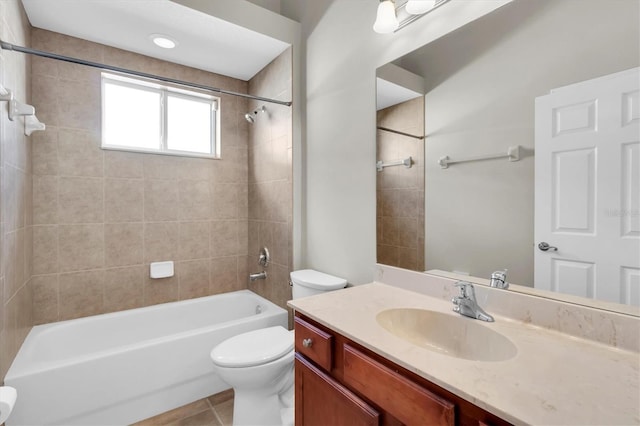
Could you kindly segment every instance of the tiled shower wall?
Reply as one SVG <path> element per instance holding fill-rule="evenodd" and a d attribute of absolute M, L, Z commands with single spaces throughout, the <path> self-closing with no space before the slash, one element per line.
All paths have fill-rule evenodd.
<path fill-rule="evenodd" d="M 411 168 L 400 166 L 388 167 L 377 173 L 377 263 L 420 271 L 424 270 L 424 240 L 425 236 L 424 213 L 424 181 L 425 141 L 377 129 L 377 161 L 390 162 L 411 156 L 414 163 Z M 418 136 L 424 135 L 424 98 L 421 97 L 378 111 L 376 125 Z"/>
<path fill-rule="evenodd" d="M 14 122 L 8 119 L 6 102 L 0 102 L 0 384 L 32 324 L 31 250 L 31 140 L 24 135 L 23 118 L 16 118 Z M 0 51 L 0 84 L 13 92 L 17 100 L 27 103 L 31 102 L 29 78 L 30 62 L 29 58 L 22 54 L 6 51 Z M 19 0 L 1 0 L 0 5 L 0 36 L 3 41 L 25 46 L 30 45 L 30 27 Z"/>
<path fill-rule="evenodd" d="M 100 70 L 34 57 L 32 71 L 33 102 L 48 130 L 33 137 L 33 270 L 34 322 L 38 324 L 247 288 L 248 208 L 248 124 L 243 117 L 250 105 L 242 98 L 221 95 L 221 159 L 217 160 L 100 150 Z M 48 31 L 32 29 L 33 48 L 245 93 L 248 87 L 247 82 L 170 63 Z M 149 262 L 165 260 L 175 261 L 176 276 L 154 281 L 149 278 Z"/>
<path fill-rule="evenodd" d="M 267 280 L 250 283 L 249 288 L 281 306 L 286 308 L 286 302 L 291 299 L 291 289 L 288 283 L 292 262 L 292 108 L 275 104 L 267 104 L 251 101 L 250 106 L 251 110 L 265 105 L 266 113 L 259 113 L 249 131 L 249 247 L 248 267 L 250 272 L 258 272 L 262 270 L 257 261 L 260 248 L 266 246 L 270 251 L 272 262 L 267 269 Z M 292 100 L 292 55 L 290 47 L 249 81 L 249 94 L 286 101 Z"/>

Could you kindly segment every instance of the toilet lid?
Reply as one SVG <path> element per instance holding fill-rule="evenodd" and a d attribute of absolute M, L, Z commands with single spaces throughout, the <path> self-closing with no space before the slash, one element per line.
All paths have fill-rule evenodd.
<path fill-rule="evenodd" d="M 276 326 L 267 328 L 260 329 L 240 334 L 224 341 L 215 347 L 211 352 L 211 358 L 215 364 L 224 367 L 246 367 L 259 365 L 267 363 L 277 359 L 292 351 L 294 346 L 294 339 L 292 334 L 282 326 Z"/>
<path fill-rule="evenodd" d="M 347 285 L 347 281 L 345 279 L 337 277 L 314 270 L 310 269 L 293 271 L 290 274 L 291 280 L 296 283 L 305 287 L 327 291 L 341 289 Z"/>

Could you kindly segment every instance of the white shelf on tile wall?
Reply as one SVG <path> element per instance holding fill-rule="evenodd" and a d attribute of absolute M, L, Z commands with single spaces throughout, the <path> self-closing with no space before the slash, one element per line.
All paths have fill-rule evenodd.
<path fill-rule="evenodd" d="M 19 102 L 13 97 L 13 92 L 7 89 L 2 85 L 0 83 L 0 101 L 6 101 L 8 108 L 8 117 L 13 122 L 16 116 L 25 116 L 24 124 L 25 128 L 24 133 L 29 136 L 35 131 L 44 131 L 46 127 L 45 124 L 40 122 L 35 115 L 35 109 L 33 106 Z"/>

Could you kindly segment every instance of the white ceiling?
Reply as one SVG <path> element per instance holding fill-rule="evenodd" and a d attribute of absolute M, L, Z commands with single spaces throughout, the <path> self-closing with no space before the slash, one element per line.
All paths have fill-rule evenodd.
<path fill-rule="evenodd" d="M 390 81 L 377 77 L 376 93 L 377 99 L 377 105 L 376 110 L 378 111 L 403 102 L 422 96 L 422 94 Z"/>
<path fill-rule="evenodd" d="M 167 0 L 22 0 L 29 19 L 33 26 L 165 60 L 248 81 L 290 45 L 283 42 Z M 155 33 L 166 34 L 179 43 L 175 49 L 163 49 L 152 43 L 148 36 Z"/>

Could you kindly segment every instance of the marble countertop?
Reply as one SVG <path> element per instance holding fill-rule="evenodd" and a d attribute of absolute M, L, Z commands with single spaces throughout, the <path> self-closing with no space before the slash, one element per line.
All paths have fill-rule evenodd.
<path fill-rule="evenodd" d="M 415 373 L 433 382 L 482 408 L 514 424 L 557 425 L 640 425 L 640 354 L 581 339 L 495 315 L 495 322 L 489 323 L 470 319 L 507 337 L 517 347 L 517 355 L 505 361 L 485 362 L 457 358 L 412 344 L 388 332 L 377 323 L 375 315 L 384 310 L 394 308 L 418 308 L 441 312 L 457 316 L 451 309 L 453 304 L 439 299 L 379 283 L 373 283 L 288 302 L 290 307 Z"/>

